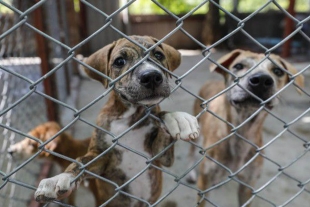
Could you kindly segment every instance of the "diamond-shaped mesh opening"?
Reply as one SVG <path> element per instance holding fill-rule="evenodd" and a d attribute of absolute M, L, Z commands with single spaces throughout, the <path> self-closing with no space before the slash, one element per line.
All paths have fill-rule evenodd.
<path fill-rule="evenodd" d="M 303 13 L 295 16 L 286 11 L 289 5 L 288 1 L 270 1 L 258 2 L 240 1 L 238 9 L 226 2 L 210 1 L 195 1 L 187 2 L 187 11 L 180 2 L 150 1 L 110 1 L 109 3 L 96 1 L 73 1 L 74 5 L 64 2 L 37 1 L 31 2 L 16 1 L 1 1 L 0 14 L 0 54 L 2 58 L 0 62 L 0 113 L 1 135 L 0 172 L 2 179 L 0 186 L 0 200 L 4 206 L 27 206 L 30 201 L 37 186 L 36 179 L 40 172 L 41 162 L 33 157 L 27 161 L 16 162 L 7 152 L 9 146 L 24 138 L 24 134 L 37 125 L 47 120 L 46 111 L 51 113 L 50 106 L 57 105 L 56 113 L 61 113 L 62 130 L 70 130 L 76 139 L 89 138 L 94 130 L 100 131 L 101 137 L 105 136 L 107 147 L 94 158 L 83 163 L 75 161 L 84 174 L 95 177 L 104 183 L 110 193 L 108 197 L 100 201 L 100 206 L 129 206 L 128 202 L 134 203 L 139 201 L 141 206 L 203 206 L 200 202 L 205 201 L 208 206 L 246 206 L 251 203 L 255 206 L 305 206 L 309 201 L 308 150 L 309 96 L 307 79 L 309 63 L 303 61 L 308 52 L 310 15 Z M 155 35 L 159 42 L 163 42 L 180 48 L 199 49 L 195 51 L 182 51 L 182 62 L 178 70 L 172 72 L 169 82 L 172 95 L 160 104 L 164 111 L 183 111 L 194 115 L 200 119 L 210 116 L 213 123 L 207 123 L 201 131 L 214 130 L 214 137 L 219 132 L 218 127 L 226 131 L 212 143 L 206 144 L 201 135 L 197 141 L 185 142 L 181 140 L 172 142 L 168 150 L 174 147 L 174 164 L 169 168 L 157 164 L 162 152 L 155 152 L 151 156 L 142 152 L 148 143 L 140 141 L 135 126 L 143 125 L 143 119 L 159 120 L 157 116 L 150 113 L 151 108 L 145 106 L 143 118 L 132 121 L 125 128 L 123 122 L 109 130 L 110 126 L 96 125 L 96 118 L 113 90 L 123 77 L 115 80 L 102 74 L 110 82 L 106 90 L 101 83 L 91 82 L 85 79 L 78 83 L 69 77 L 79 73 L 84 66 L 93 71 L 82 63 L 79 52 L 86 56 L 121 37 L 131 40 L 129 34 L 146 35 Z M 297 75 L 288 72 L 287 85 L 271 98 L 279 100 L 278 106 L 269 107 L 267 103 L 254 96 L 247 87 L 242 86 L 247 75 L 237 76 L 225 66 L 219 70 L 227 74 L 223 76 L 216 72 L 210 73 L 209 67 L 226 53 L 216 49 L 227 46 L 233 50 L 237 46 L 254 51 L 265 52 L 265 59 L 270 59 L 270 53 L 279 53 L 284 51 L 286 42 L 290 42 L 291 52 L 298 55 L 288 60 L 296 63 Z M 242 88 L 260 104 L 249 116 L 237 121 L 214 109 L 230 102 L 223 102 L 216 104 L 219 99 L 229 96 L 237 88 Z M 128 156 L 114 161 L 129 166 L 127 172 L 114 171 L 103 174 L 90 172 L 87 167 L 97 159 L 102 160 L 119 150 L 126 150 Z M 220 23 L 224 29 L 214 43 L 206 45 L 200 30 L 194 29 L 204 27 L 207 21 L 204 14 L 208 11 L 210 5 L 219 9 Z M 202 86 L 207 90 L 209 85 L 203 85 L 206 80 L 223 80 L 231 77 L 233 85 L 226 85 L 207 98 L 198 92 Z M 244 133 L 262 112 L 268 115 L 262 126 L 263 144 L 256 140 L 253 134 L 258 133 L 253 126 L 252 133 Z M 211 173 L 212 185 L 198 188 L 202 165 Z M 151 7 L 165 16 L 152 16 L 134 15 L 140 2 L 144 14 Z M 250 197 L 242 203 L 238 202 L 238 186 L 244 186 L 250 193 Z M 146 184 L 152 170 L 163 175 L 163 179 Z M 285 37 L 282 30 L 286 25 L 286 17 L 292 20 L 293 29 Z M 72 161 L 66 151 L 60 154 L 52 153 L 51 157 L 57 157 L 61 160 Z M 198 176 L 198 186 L 187 179 L 194 171 Z M 155 200 L 148 200 L 148 184 L 154 189 Z M 68 100 L 78 90 L 78 105 Z M 263 161 L 262 170 L 253 170 L 257 160 Z M 299 83 L 297 78 L 304 74 L 306 83 L 304 88 Z M 251 182 L 244 179 L 245 174 L 252 174 L 256 182 Z M 32 57 L 38 54 L 42 59 L 22 59 L 16 57 Z M 128 78 L 139 65 L 131 68 L 124 78 Z M 247 157 L 240 156 L 240 151 L 251 151 Z M 215 155 L 215 151 L 227 158 L 223 161 Z M 188 148 L 194 148 L 194 157 L 188 154 Z M 59 205 L 66 206 L 67 201 L 54 201 Z M 251 70 L 251 74 L 260 69 L 256 64 Z M 199 108 L 195 113 L 193 109 L 195 99 Z M 182 12 L 176 13 L 173 9 L 179 5 Z M 73 6 L 76 13 L 74 17 L 69 14 Z M 88 200 L 85 195 L 79 194 L 78 199 Z M 147 51 L 144 55 L 150 55 L 148 48 L 142 47 L 142 51 Z M 131 187 L 138 190 L 134 192 L 127 191 Z M 164 22 L 157 31 L 152 30 Z M 74 92 L 68 91 L 71 87 L 76 87 Z M 38 24 L 40 17 L 45 24 Z M 79 25 L 72 30 L 71 24 Z M 41 54 L 48 54 L 47 60 Z M 167 68 L 160 68 L 168 74 Z M 151 57 L 144 60 L 152 62 Z M 54 92 L 50 95 L 48 87 Z M 76 19 L 76 14 L 80 15 L 80 19 Z M 128 141 L 128 135 L 134 138 Z M 7 14 L 1 11 L 6 8 Z M 282 69 L 283 65 L 276 65 Z M 84 205 L 81 201 L 77 205 Z"/>

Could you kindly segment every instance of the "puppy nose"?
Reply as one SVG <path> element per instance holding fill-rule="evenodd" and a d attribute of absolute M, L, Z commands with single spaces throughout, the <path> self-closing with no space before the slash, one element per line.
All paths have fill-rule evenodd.
<path fill-rule="evenodd" d="M 146 88 L 153 89 L 159 86 L 163 81 L 163 79 L 162 74 L 157 71 L 149 71 L 142 73 L 140 76 L 140 84 L 146 87 Z"/>
<path fill-rule="evenodd" d="M 268 88 L 272 87 L 274 83 L 273 79 L 269 75 L 265 74 L 256 74 L 252 76 L 251 76 L 249 80 L 249 84 L 254 88 L 268 89 Z"/>

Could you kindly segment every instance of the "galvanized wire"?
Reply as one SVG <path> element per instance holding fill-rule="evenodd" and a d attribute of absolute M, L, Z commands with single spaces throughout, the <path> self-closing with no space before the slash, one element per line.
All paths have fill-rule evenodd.
<path fill-rule="evenodd" d="M 252 197 L 243 206 L 248 205 L 252 200 L 257 199 L 269 205 L 276 206 L 287 206 L 305 192 L 310 199 L 308 185 L 310 178 L 301 181 L 297 176 L 285 171 L 307 155 L 309 150 L 309 141 L 293 131 L 290 127 L 295 124 L 309 112 L 309 108 L 291 121 L 282 120 L 281 116 L 277 115 L 265 106 L 271 99 L 275 99 L 289 87 L 294 86 L 298 87 L 295 82 L 296 77 L 307 72 L 309 65 L 293 75 L 278 65 L 290 78 L 289 83 L 271 97 L 264 101 L 238 83 L 242 78 L 257 68 L 260 63 L 267 60 L 277 64 L 269 55 L 298 33 L 307 41 L 310 42 L 309 36 L 303 30 L 303 25 L 310 21 L 310 16 L 302 20 L 298 20 L 290 14 L 274 0 L 268 1 L 245 19 L 240 19 L 212 0 L 202 1 L 186 14 L 180 17 L 171 12 L 156 0 L 149 1 L 162 9 L 168 15 L 175 19 L 175 28 L 158 41 L 152 48 L 145 48 L 113 25 L 113 19 L 136 1 L 130 1 L 110 14 L 106 13 L 85 0 L 80 1 L 90 10 L 102 16 L 105 20 L 105 24 L 92 34 L 76 45 L 71 47 L 52 36 L 35 28 L 28 19 L 28 15 L 45 4 L 47 0 L 42 0 L 27 8 L 22 10 L 4 1 L 0 1 L 2 5 L 8 8 L 15 14 L 16 20 L 12 25 L 6 25 L 0 37 L 2 47 L 0 54 L 9 53 L 14 47 L 7 43 L 3 44 L 5 40 L 12 38 L 15 32 L 22 28 L 26 28 L 34 34 L 38 34 L 57 45 L 67 52 L 67 56 L 46 74 L 31 78 L 11 65 L 5 65 L 0 60 L 1 95 L 2 101 L 0 105 L 0 124 L 4 137 L 1 141 L 2 143 L 0 169 L 0 175 L 2 179 L 0 186 L 0 200 L 7 197 L 8 193 L 1 193 L 11 189 L 10 198 L 13 202 L 7 201 L 9 206 L 19 206 L 16 202 L 24 202 L 29 198 L 20 198 L 14 189 L 16 186 L 25 188 L 30 195 L 36 188 L 34 183 L 29 184 L 23 180 L 19 180 L 19 173 L 26 169 L 28 165 L 35 162 L 35 158 L 43 151 L 48 152 L 54 156 L 76 163 L 80 166 L 81 172 L 74 181 L 84 174 L 88 174 L 92 176 L 115 186 L 115 195 L 100 206 L 105 206 L 114 199 L 117 195 L 122 194 L 142 202 L 149 206 L 158 206 L 181 186 L 195 191 L 197 196 L 201 196 L 197 204 L 192 202 L 192 206 L 198 206 L 204 199 L 210 205 L 219 206 L 208 193 L 223 186 L 232 181 L 248 187 L 252 192 Z M 145 115 L 134 124 L 118 136 L 98 126 L 81 116 L 88 109 L 101 100 L 108 96 L 118 81 L 132 71 L 145 60 L 152 61 L 164 71 L 172 76 L 174 83 L 171 89 L 172 95 L 177 91 L 184 91 L 193 98 L 201 101 L 201 112 L 197 115 L 198 119 L 203 113 L 209 113 L 232 128 L 230 133 L 217 142 L 206 148 L 196 143 L 191 142 L 200 152 L 199 157 L 190 168 L 178 174 L 172 172 L 168 169 L 156 166 L 151 162 L 158 158 L 167 150 L 175 145 L 176 141 L 172 143 L 163 150 L 153 157 L 149 157 L 136 150 L 124 145 L 119 142 L 126 134 L 148 117 L 160 120 L 151 113 L 151 107 L 145 107 Z M 145 56 L 125 73 L 115 79 L 109 77 L 84 63 L 75 57 L 75 51 L 106 29 L 111 29 L 119 35 L 137 45 L 143 49 Z M 108 89 L 95 99 L 80 109 L 43 93 L 42 86 L 43 80 L 50 77 L 57 71 L 62 70 L 62 66 L 70 61 L 74 61 L 103 77 L 109 82 Z M 113 142 L 110 147 L 86 164 L 80 163 L 72 159 L 44 148 L 46 144 L 52 141 L 56 136 L 72 126 L 78 120 L 108 135 Z M 36 125 L 32 123 L 27 126 L 10 117 L 22 117 L 27 113 L 23 110 L 18 112 L 17 108 L 36 98 L 43 99 L 48 99 L 75 113 L 72 119 L 62 130 L 50 139 L 43 143 L 39 140 L 26 134 L 27 130 Z M 202 58 L 184 74 L 178 75 L 159 65 L 149 57 L 150 51 L 176 33 L 179 30 L 194 42 L 200 46 Z M 247 73 L 239 77 L 218 63 L 212 56 L 212 49 L 230 38 L 240 32 L 265 53 L 265 57 L 256 65 L 249 69 Z M 206 46 L 184 29 L 184 21 L 200 8 L 209 4 L 213 4 L 234 21 L 238 25 L 231 32 L 210 46 Z M 86 170 L 87 167 L 105 155 L 116 146 L 124 148 L 144 158 L 146 163 L 145 168 L 125 183 L 120 186 L 112 181 Z M 272 4 L 276 6 L 281 12 L 294 21 L 296 27 L 292 33 L 270 48 L 263 45 L 244 29 L 245 24 L 264 9 Z M 240 124 L 235 126 L 207 108 L 211 102 L 234 87 L 240 87 L 260 102 L 261 106 L 249 117 Z M 209 99 L 205 100 L 183 84 L 187 79 L 189 75 L 195 73 L 204 62 L 214 63 L 234 79 L 234 84 Z M 175 184 L 167 191 L 153 204 L 141 198 L 136 197 L 122 190 L 151 167 L 157 169 L 174 178 Z M 207 151 L 232 138 L 237 137 L 256 150 L 255 155 L 237 170 L 233 171 L 209 155 Z M 260 147 L 238 133 L 239 129 L 251 120 L 255 116 L 263 110 L 282 124 L 284 128 L 270 140 Z M 214 163 L 227 172 L 228 176 L 222 181 L 207 189 L 199 189 L 195 186 L 187 183 L 182 179 L 202 162 L 207 159 Z M 279 171 L 260 187 L 249 185 L 238 179 L 237 175 L 246 168 L 259 156 L 263 157 L 265 161 L 271 162 Z M 289 133 L 295 139 L 302 142 L 304 147 L 303 151 L 299 151 L 298 155 L 284 165 L 271 158 L 263 151 L 282 138 L 284 133 Z M 6 156 L 6 150 L 9 144 L 17 140 L 16 135 L 25 136 L 40 143 L 40 150 L 30 158 L 13 169 L 11 160 L 5 164 L 3 160 L 9 160 Z M 284 176 L 295 183 L 300 190 L 280 204 L 274 202 L 261 193 L 276 181 L 280 176 Z M 7 85 L 14 79 L 23 80 L 26 85 L 27 90 L 17 96 L 10 97 L 17 89 L 8 90 Z M 310 93 L 300 87 L 302 94 L 310 97 Z M 63 206 L 69 206 L 60 201 L 53 202 Z M 42 123 L 45 117 L 34 122 Z M 20 51 L 26 48 L 17 47 Z M 21 38 L 20 32 L 17 37 Z"/>

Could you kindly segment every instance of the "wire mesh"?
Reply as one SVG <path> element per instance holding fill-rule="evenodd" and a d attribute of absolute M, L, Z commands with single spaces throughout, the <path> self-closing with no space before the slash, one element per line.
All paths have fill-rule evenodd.
<path fill-rule="evenodd" d="M 1 91 L 1 112 L 6 112 L 1 114 L 1 126 L 11 127 L 23 132 L 28 132 L 33 126 L 33 124 L 37 125 L 47 120 L 46 114 L 41 111 L 46 111 L 44 99 L 36 94 L 31 94 L 26 97 L 24 96 L 28 94 L 29 83 L 1 69 L 0 75 L 1 79 L 1 83 L 0 87 Z M 1 66 L 30 80 L 35 80 L 41 76 L 40 62 L 39 58 L 9 58 L 1 61 Z M 24 137 L 6 128 L 1 127 L 1 171 L 6 174 L 10 172 L 17 167 L 20 163 L 13 161 L 11 156 L 8 155 L 7 150 L 9 145 L 19 141 Z M 32 194 L 33 193 L 25 191 L 20 186 L 8 184 L 1 189 L 1 203 L 5 206 L 22 206 L 29 202 Z M 22 178 L 28 185 L 35 185 L 37 177 L 40 171 L 41 162 L 35 160 L 27 165 L 17 173 L 11 176 L 13 178 Z M 40 84 L 37 90 L 42 92 L 43 88 Z M 23 98 L 25 99 L 21 102 L 18 101 Z M 19 103 L 15 106 L 11 106 L 15 103 Z"/>
<path fill-rule="evenodd" d="M 36 50 L 34 38 L 30 38 L 35 34 L 31 31 L 26 29 L 19 21 L 18 16 L 11 13 L 1 13 L 1 33 L 0 54 L 1 58 L 0 63 L 1 67 L 0 76 L 1 81 L 0 86 L 1 95 L 0 106 L 1 116 L 0 120 L 1 126 L 11 127 L 22 132 L 26 132 L 33 128 L 33 124 L 37 124 L 47 121 L 47 116 L 41 112 L 46 110 L 44 99 L 36 94 L 29 94 L 29 82 L 26 80 L 35 80 L 41 77 L 40 59 L 35 57 Z M 20 141 L 20 140 L 25 137 L 6 128 L 1 127 L 0 131 L 1 135 L 0 144 L 1 142 L 0 163 L 1 174 L 10 172 L 21 164 L 19 161 L 13 160 L 11 156 L 8 156 L 7 149 L 10 144 Z M 32 192 L 26 191 L 20 185 L 9 184 L 2 187 L 0 194 L 0 201 L 2 206 L 26 206 L 32 198 Z M 18 172 L 11 178 L 22 179 L 25 185 L 35 185 L 41 168 L 42 162 L 35 160 L 25 166 Z M 20 1 L 18 7 L 25 9 L 28 4 Z M 14 28 L 9 35 L 5 35 L 6 31 L 13 27 Z M 43 92 L 43 85 L 38 85 L 37 90 Z M 0 185 L 3 185 L 3 180 Z M 27 39 L 30 41 L 23 41 Z"/>
<path fill-rule="evenodd" d="M 36 188 L 35 184 L 26 177 L 21 179 L 19 173 L 28 172 L 33 176 L 39 171 L 33 167 L 27 167 L 36 162 L 34 157 L 28 160 L 29 165 L 24 163 L 17 165 L 22 167 L 14 168 L 12 163 L 6 155 L 6 150 L 9 144 L 19 139 L 17 134 L 21 132 L 25 133 L 32 127 L 44 121 L 45 117 L 35 115 L 35 120 L 32 119 L 37 111 L 44 111 L 44 104 L 38 105 L 46 98 L 73 112 L 75 116 L 64 126 L 63 131 L 77 123 L 82 123 L 86 126 L 95 129 L 100 130 L 110 136 L 114 144 L 87 164 L 78 163 L 82 170 L 79 176 L 86 173 L 115 186 L 116 195 L 122 194 L 142 202 L 147 206 L 160 206 L 164 200 L 176 199 L 179 206 L 198 206 L 203 199 L 211 206 L 224 206 L 220 200 L 230 200 L 225 198 L 226 194 L 221 195 L 219 199 L 214 199 L 211 193 L 230 183 L 243 185 L 251 189 L 252 197 L 242 206 L 246 206 L 251 202 L 257 200 L 258 206 L 299 206 L 298 200 L 306 201 L 310 200 L 308 183 L 310 179 L 308 174 L 298 172 L 307 170 L 309 166 L 305 167 L 309 149 L 309 142 L 306 135 L 295 131 L 301 120 L 306 120 L 309 109 L 305 103 L 299 107 L 298 115 L 294 114 L 294 119 L 284 120 L 288 118 L 275 109 L 271 111 L 266 105 L 269 100 L 285 93 L 292 93 L 292 86 L 299 87 L 295 82 L 297 76 L 308 73 L 309 64 L 303 65 L 295 75 L 289 74 L 290 82 L 269 99 L 264 101 L 250 92 L 239 83 L 243 77 L 238 77 L 225 68 L 219 65 L 225 72 L 234 77 L 234 85 L 219 93 L 210 99 L 205 100 L 197 95 L 197 89 L 190 88 L 190 80 L 201 73 L 202 68 L 208 63 L 218 64 L 214 55 L 213 49 L 239 32 L 266 55 L 264 59 L 272 60 L 269 55 L 282 47 L 284 43 L 297 34 L 301 35 L 304 41 L 309 45 L 310 41 L 309 35 L 304 31 L 304 25 L 309 21 L 310 17 L 299 20 L 290 14 L 275 1 L 271 0 L 263 3 L 260 8 L 242 20 L 212 0 L 201 1 L 193 10 L 182 16 L 176 15 L 163 6 L 159 1 L 154 0 L 150 1 L 175 19 L 175 28 L 159 40 L 157 44 L 150 48 L 146 48 L 136 42 L 114 25 L 113 19 L 137 1 L 129 1 L 110 14 L 104 12 L 88 1 L 83 0 L 79 1 L 93 12 L 105 18 L 105 24 L 82 41 L 72 47 L 53 36 L 35 28 L 27 18 L 36 9 L 43 6 L 47 1 L 41 0 L 21 11 L 5 1 L 0 1 L 2 5 L 13 12 L 15 21 L 3 27 L 3 31 L 0 37 L 2 49 L 0 54 L 8 54 L 6 47 L 10 46 L 12 41 L 16 41 L 20 38 L 16 34 L 19 28 L 23 27 L 32 32 L 43 36 L 45 40 L 57 45 L 67 52 L 60 62 L 45 75 L 40 74 L 36 59 L 32 59 L 29 66 L 22 61 L 15 65 L 13 58 L 8 65 L 5 58 L 0 64 L 1 88 L 3 92 L 0 113 L 2 132 L 3 136 L 1 154 L 1 199 L 4 199 L 5 206 L 19 206 L 18 202 L 25 202 Z M 134 67 L 147 59 L 153 61 L 149 57 L 149 52 L 155 47 L 173 36 L 179 30 L 201 48 L 201 57 L 195 60 L 196 62 L 185 70 L 172 73 L 165 68 L 161 69 L 172 75 L 171 88 L 172 95 L 179 96 L 184 93 L 192 101 L 196 99 L 201 100 L 201 113 L 197 115 L 197 119 L 204 113 L 210 113 L 232 128 L 231 133 L 213 145 L 205 148 L 198 143 L 190 142 L 201 152 L 196 157 L 195 164 L 178 172 L 167 168 L 161 168 L 151 163 L 163 153 L 150 158 L 142 154 L 138 151 L 122 144 L 118 141 L 146 118 L 150 116 L 156 119 L 151 113 L 151 108 L 146 107 L 144 117 L 118 136 L 96 125 L 90 120 L 83 117 L 89 109 L 108 96 L 113 89 L 116 82 L 136 68 Z M 120 36 L 140 46 L 145 51 L 145 57 L 124 74 L 114 80 L 102 74 L 109 82 L 109 88 L 100 95 L 79 109 L 43 93 L 42 82 L 57 71 L 64 70 L 63 65 L 71 61 L 93 70 L 79 59 L 75 57 L 75 51 L 103 32 L 109 29 Z M 112 181 L 86 170 L 85 168 L 106 154 L 116 146 L 122 147 L 145 159 L 146 165 L 137 175 L 120 186 Z M 213 4 L 217 7 L 237 25 L 231 32 L 213 44 L 206 46 L 184 29 L 183 24 L 196 10 L 208 4 Z M 293 21 L 296 27 L 291 34 L 270 47 L 266 47 L 245 30 L 244 27 L 255 15 L 259 14 L 262 10 L 272 5 Z M 237 127 L 233 125 L 208 109 L 208 105 L 211 101 L 235 87 L 239 86 L 261 102 L 261 107 Z M 232 171 L 229 167 L 222 164 L 208 154 L 208 150 L 220 143 L 233 138 L 237 137 L 256 149 L 256 154 L 247 162 L 236 171 Z M 135 197 L 122 189 L 127 186 L 143 173 L 151 167 L 157 168 L 171 180 L 170 185 L 165 187 L 161 196 L 155 203 L 150 203 L 144 199 Z M 190 184 L 185 181 L 187 174 L 198 166 L 205 158 L 224 169 L 227 173 L 227 178 L 207 189 L 200 189 L 195 185 Z M 262 111 L 268 112 L 270 118 L 268 120 L 269 127 L 275 127 L 276 134 L 270 134 L 271 139 L 265 140 L 263 146 L 258 146 L 239 133 L 240 129 L 256 115 Z M 260 180 L 255 187 L 241 181 L 237 175 L 249 166 L 256 157 L 262 157 L 269 175 Z M 173 195 L 180 189 L 191 193 L 190 204 L 185 204 L 184 198 Z M 287 141 L 293 147 L 281 151 L 274 146 L 282 144 Z M 305 89 L 299 88 L 305 97 L 303 101 L 308 102 L 309 94 Z M 40 151 L 44 150 L 55 156 L 59 155 L 44 148 L 48 141 L 41 145 Z M 281 191 L 282 185 L 291 186 L 285 194 Z M 23 188 L 27 194 L 20 194 L 14 189 Z M 101 206 L 108 205 L 114 197 L 101 204 Z M 280 159 L 282 153 L 287 153 L 286 160 Z M 272 149 L 278 149 L 278 155 L 271 153 Z M 64 202 L 55 201 L 58 205 L 67 206 Z M 179 144 L 174 142 L 164 150 Z M 72 159 L 63 156 L 60 158 L 72 161 Z M 248 73 L 256 69 L 257 65 L 250 69 Z M 35 110 L 26 106 L 35 106 Z M 297 101 L 291 103 L 296 106 Z M 18 86 L 23 90 L 17 90 Z M 31 118 L 32 122 L 27 121 Z M 188 59 L 184 58 L 183 62 Z"/>

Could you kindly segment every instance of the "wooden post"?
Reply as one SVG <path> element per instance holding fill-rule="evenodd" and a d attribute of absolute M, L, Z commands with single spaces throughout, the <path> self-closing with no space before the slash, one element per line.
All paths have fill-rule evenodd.
<path fill-rule="evenodd" d="M 218 7 L 217 7 L 213 4 L 210 1 L 209 3 L 209 10 L 206 15 L 205 17 L 204 24 L 202 31 L 202 40 L 204 44 L 208 46 L 211 45 L 220 39 L 220 13 Z M 219 0 L 215 0 L 216 3 L 219 4 Z"/>
<path fill-rule="evenodd" d="M 285 20 L 284 37 L 284 38 L 286 37 L 293 32 L 294 28 L 294 23 L 292 19 L 287 16 L 286 16 Z M 282 57 L 289 57 L 291 54 L 291 43 L 292 41 L 290 37 L 283 45 L 282 50 Z M 290 4 L 289 2 L 288 12 L 293 16 L 295 16 L 295 0 L 289 0 Z"/>
<path fill-rule="evenodd" d="M 42 75 L 47 73 L 49 70 L 49 53 L 48 46 L 42 35 L 35 33 L 37 45 L 37 54 L 41 60 L 41 69 Z M 55 103 L 50 100 L 45 98 L 47 113 L 47 119 L 50 121 L 59 121 L 59 117 L 58 110 L 56 103 Z M 45 32 L 43 24 L 44 19 L 42 10 L 42 6 L 33 11 L 34 15 L 34 26 L 41 31 Z M 54 98 L 57 98 L 55 94 L 56 91 L 52 89 L 55 88 L 55 81 L 52 81 L 52 77 L 43 80 L 44 93 Z M 52 165 L 51 161 L 45 161 L 42 165 L 40 174 L 37 180 L 37 186 L 41 180 L 47 177 L 51 169 Z M 28 206 L 31 207 L 39 207 L 42 205 L 35 200 L 33 195 Z M 36 0 L 37 3 L 40 0 Z"/>
<path fill-rule="evenodd" d="M 41 70 L 42 74 L 46 74 L 49 70 L 49 69 L 48 47 L 46 41 L 45 42 L 44 37 L 37 33 L 35 33 L 36 37 L 37 47 L 37 55 L 40 57 L 41 61 Z M 47 108 L 47 116 L 48 120 L 53 121 L 57 121 L 59 120 L 57 107 L 56 103 L 55 103 L 48 99 L 45 99 Z M 40 7 L 35 10 L 34 11 L 34 23 L 35 27 L 41 31 L 44 31 L 43 23 L 44 19 L 43 16 L 42 7 Z M 55 95 L 56 90 L 53 90 L 53 86 L 55 83 L 55 81 L 52 81 L 52 77 L 43 80 L 44 89 L 44 93 L 54 98 L 58 98 Z M 35 1 L 38 2 L 38 0 Z"/>

